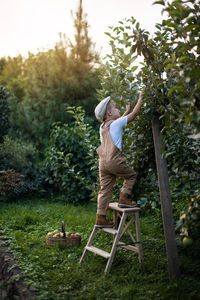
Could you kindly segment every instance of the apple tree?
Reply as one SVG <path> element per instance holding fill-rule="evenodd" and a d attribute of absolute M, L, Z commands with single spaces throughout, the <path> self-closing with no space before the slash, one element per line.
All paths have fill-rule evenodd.
<path fill-rule="evenodd" d="M 164 144 L 161 137 L 161 119 L 167 119 L 166 116 L 170 113 L 171 105 L 170 100 L 167 96 L 168 83 L 164 76 L 165 70 L 164 61 L 169 57 L 168 34 L 164 34 L 158 24 L 157 26 L 158 30 L 155 35 L 155 39 L 149 39 L 149 33 L 141 29 L 138 22 L 133 18 L 126 21 L 132 25 L 128 26 L 122 22 L 119 23 L 124 26 L 114 27 L 112 36 L 110 33 L 112 50 L 112 55 L 107 63 L 102 82 L 103 91 L 100 94 L 107 90 L 112 98 L 118 102 L 122 102 L 125 97 L 130 100 L 137 96 L 136 89 L 143 84 L 147 87 L 145 94 L 145 104 L 140 118 L 131 126 L 135 127 L 130 131 L 129 138 L 136 145 L 135 148 L 138 156 L 137 160 L 147 163 L 142 167 L 148 170 L 155 169 L 153 154 L 151 127 L 152 123 L 156 162 L 159 182 L 160 196 L 162 211 L 168 262 L 168 269 L 170 278 L 177 278 L 179 275 L 178 257 L 176 245 L 173 219 L 171 198 L 169 184 L 167 165 L 165 157 L 161 154 Z M 136 66 L 132 63 L 141 53 L 144 58 L 143 68 L 136 74 Z M 128 158 L 135 155 L 134 150 Z M 137 144 L 135 136 L 141 142 Z M 146 151 L 146 162 L 143 158 Z M 141 127 L 137 135 L 137 127 Z M 128 149 L 134 148 L 132 143 Z M 156 179 L 154 176 L 154 181 L 156 185 Z M 149 147 L 151 149 L 148 154 Z M 153 168 L 150 167 L 153 163 Z"/>

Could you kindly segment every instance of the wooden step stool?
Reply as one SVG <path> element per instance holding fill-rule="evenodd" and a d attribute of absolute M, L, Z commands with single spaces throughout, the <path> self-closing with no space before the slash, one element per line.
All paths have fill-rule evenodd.
<path fill-rule="evenodd" d="M 122 208 L 118 207 L 118 203 L 114 202 L 109 204 L 109 209 L 113 210 L 114 214 L 114 228 L 102 228 L 94 226 L 93 230 L 80 260 L 80 263 L 82 263 L 85 257 L 87 251 L 93 252 L 107 259 L 108 259 L 107 264 L 105 269 L 105 273 L 109 272 L 116 252 L 117 246 L 133 251 L 137 252 L 140 264 L 142 263 L 143 257 L 141 241 L 140 227 L 139 218 L 139 214 L 140 208 L 136 207 L 128 208 Z M 96 247 L 92 246 L 92 243 L 96 234 L 98 230 L 102 230 L 113 235 L 114 235 L 114 239 L 112 247 L 111 252 L 109 253 Z M 127 245 L 120 241 L 120 240 L 126 231 L 128 232 L 132 241 L 135 245 Z M 135 221 L 136 239 L 133 236 L 129 228 L 133 221 Z M 126 223 L 126 218 L 131 215 L 131 219 Z M 120 218 L 120 222 L 118 226 L 119 217 Z"/>

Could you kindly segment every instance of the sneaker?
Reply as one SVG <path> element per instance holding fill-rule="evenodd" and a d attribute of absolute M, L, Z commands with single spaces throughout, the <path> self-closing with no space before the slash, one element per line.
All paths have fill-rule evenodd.
<path fill-rule="evenodd" d="M 125 194 L 121 192 L 120 194 L 120 198 L 118 202 L 118 207 L 132 207 L 136 206 L 136 202 L 135 201 L 131 201 L 130 199 L 130 195 L 126 194 Z"/>
<path fill-rule="evenodd" d="M 114 226 L 114 223 L 110 221 L 107 220 L 105 215 L 101 215 L 97 214 L 96 217 L 96 227 L 105 227 L 110 228 Z"/>

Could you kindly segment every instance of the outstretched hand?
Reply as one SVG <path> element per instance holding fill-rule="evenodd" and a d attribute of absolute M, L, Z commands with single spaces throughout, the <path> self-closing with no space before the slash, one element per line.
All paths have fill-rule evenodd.
<path fill-rule="evenodd" d="M 146 87 L 144 87 L 140 93 L 139 98 L 141 100 L 142 100 L 143 94 L 145 91 Z"/>

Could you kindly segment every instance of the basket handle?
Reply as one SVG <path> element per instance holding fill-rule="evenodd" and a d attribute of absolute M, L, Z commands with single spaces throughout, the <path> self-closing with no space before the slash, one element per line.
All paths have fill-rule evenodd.
<path fill-rule="evenodd" d="M 66 238 L 65 225 L 64 221 L 62 221 L 62 227 L 63 237 Z"/>

